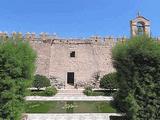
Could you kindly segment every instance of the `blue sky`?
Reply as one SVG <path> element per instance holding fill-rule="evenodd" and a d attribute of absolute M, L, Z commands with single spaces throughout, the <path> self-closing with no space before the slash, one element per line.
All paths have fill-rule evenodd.
<path fill-rule="evenodd" d="M 107 36 L 111 35 L 117 37 L 125 35 L 126 36 L 130 36 L 130 32 L 129 23 L 130 20 L 136 17 L 137 12 L 140 11 L 142 15 L 151 20 L 151 25 L 152 35 L 156 37 L 160 35 L 160 0 L 1 0 L 0 13 L 0 31 L 5 31 L 9 32 L 16 31 L 21 31 L 22 33 L 29 32 L 36 32 L 34 33 L 46 32 L 50 34 L 55 33 L 59 36 L 66 37 L 88 37 L 94 35 Z"/>

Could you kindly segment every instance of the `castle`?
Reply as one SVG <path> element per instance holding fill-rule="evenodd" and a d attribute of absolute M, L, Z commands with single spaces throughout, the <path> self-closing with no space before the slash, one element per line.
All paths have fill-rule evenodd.
<path fill-rule="evenodd" d="M 60 84 L 65 87 L 69 84 L 74 86 L 80 84 L 84 83 L 88 83 L 90 84 L 97 79 L 98 79 L 104 75 L 115 71 L 112 64 L 112 58 L 111 54 L 113 46 L 118 42 L 123 42 L 127 40 L 126 36 L 121 38 L 106 37 L 102 38 L 97 36 L 91 37 L 87 39 L 65 39 L 57 37 L 56 35 L 50 36 L 45 33 L 41 33 L 38 37 L 33 33 L 26 33 L 25 37 L 24 38 L 29 41 L 31 45 L 36 51 L 38 56 L 36 64 L 36 74 L 40 74 L 46 76 L 52 80 L 53 84 L 56 84 L 55 81 L 59 84 Z M 150 36 L 150 21 L 145 18 L 142 16 L 138 15 L 136 18 L 130 21 L 131 35 L 132 36 L 141 35 L 145 33 L 149 36 Z M 2 37 L 6 37 L 8 35 L 5 33 L 0 33 L 1 38 Z M 18 34 L 21 37 L 23 37 L 21 33 L 13 33 L 12 35 L 13 37 Z"/>

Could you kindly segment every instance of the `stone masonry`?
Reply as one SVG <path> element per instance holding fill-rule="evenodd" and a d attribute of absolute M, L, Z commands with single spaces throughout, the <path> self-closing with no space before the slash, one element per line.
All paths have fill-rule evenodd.
<path fill-rule="evenodd" d="M 108 73 L 113 72 L 115 71 L 112 64 L 111 53 L 112 48 L 115 44 L 115 43 L 114 39 L 109 38 L 105 38 L 93 37 L 92 38 L 84 40 L 72 39 L 54 39 L 50 40 L 48 39 L 43 41 L 39 40 L 30 42 L 32 46 L 36 51 L 38 56 L 37 61 L 37 65 L 36 74 L 41 74 L 50 77 L 52 76 L 58 80 L 63 81 L 67 84 L 67 72 L 74 72 L 74 83 L 75 83 L 79 81 L 86 81 L 84 82 L 90 81 L 95 79 L 94 77 L 97 73 L 101 76 Z M 75 57 L 70 57 L 70 54 L 73 50 L 75 53 Z"/>
<path fill-rule="evenodd" d="M 113 46 L 118 42 L 123 42 L 127 40 L 127 38 L 123 37 L 122 38 L 104 37 L 100 37 L 96 36 L 85 39 L 69 39 L 65 38 L 65 39 L 57 37 L 56 35 L 52 35 L 52 36 L 45 33 L 41 33 L 38 37 L 35 33 L 28 33 L 27 32 L 25 36 L 22 36 L 22 33 L 14 33 L 16 32 L 12 33 L 12 37 L 15 38 L 15 37 L 24 38 L 24 40 L 28 40 L 33 48 L 37 53 L 36 72 L 35 74 L 39 74 L 47 76 L 48 78 L 52 78 L 50 82 L 55 81 L 63 83 L 64 86 L 71 82 L 75 85 L 79 82 L 83 83 L 88 82 L 88 83 L 97 79 L 105 74 L 107 74 L 115 71 L 112 64 L 112 58 L 111 54 Z M 142 16 L 139 15 L 134 19 L 130 21 L 131 36 L 134 36 L 144 34 L 150 36 L 150 21 Z M 8 37 L 8 33 L 0 32 L 0 38 L 4 38 Z"/>

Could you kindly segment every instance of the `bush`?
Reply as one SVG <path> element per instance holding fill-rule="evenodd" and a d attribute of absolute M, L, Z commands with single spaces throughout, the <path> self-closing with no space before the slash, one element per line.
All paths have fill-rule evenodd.
<path fill-rule="evenodd" d="M 85 95 L 90 96 L 91 96 L 93 92 L 92 87 L 88 86 L 88 88 L 87 86 L 83 92 Z"/>
<path fill-rule="evenodd" d="M 31 90 L 30 95 L 33 96 L 45 96 L 44 91 L 45 90 Z"/>
<path fill-rule="evenodd" d="M 51 86 L 50 81 L 46 76 L 41 75 L 37 74 L 38 75 L 35 75 L 33 83 L 33 87 L 36 87 L 39 91 L 40 88 L 45 87 Z"/>
<path fill-rule="evenodd" d="M 105 96 L 105 94 L 106 96 L 105 91 L 99 90 L 95 90 L 92 92 L 92 96 Z"/>
<path fill-rule="evenodd" d="M 160 103 L 159 105 L 160 97 L 160 81 L 159 83 L 160 77 L 160 44 L 155 40 L 151 38 L 144 36 L 140 36 L 142 37 L 137 37 L 133 38 L 126 42 L 117 44 L 113 50 L 113 64 L 116 69 L 118 78 L 118 86 L 119 90 L 118 93 L 115 98 L 115 102 L 118 108 L 123 112 L 125 112 L 129 120 L 159 120 L 160 118 Z"/>
<path fill-rule="evenodd" d="M 52 96 L 56 94 L 57 93 L 57 89 L 54 87 L 49 87 L 45 89 L 44 94 L 46 96 Z"/>
<path fill-rule="evenodd" d="M 34 96 L 52 96 L 56 94 L 57 93 L 57 89 L 54 87 L 49 87 L 44 90 L 31 90 L 31 94 L 29 95 Z"/>
<path fill-rule="evenodd" d="M 110 73 L 103 76 L 103 78 L 101 78 L 100 83 L 100 87 L 103 88 L 108 89 L 112 91 L 114 91 L 112 90 L 117 88 L 117 75 L 115 71 L 114 73 Z"/>

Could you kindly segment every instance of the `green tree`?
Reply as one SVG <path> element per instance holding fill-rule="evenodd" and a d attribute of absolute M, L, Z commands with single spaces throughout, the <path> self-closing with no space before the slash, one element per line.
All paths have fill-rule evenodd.
<path fill-rule="evenodd" d="M 40 88 L 45 87 L 51 86 L 50 81 L 46 76 L 41 75 L 37 74 L 38 75 L 35 75 L 33 83 L 33 87 L 36 87 L 39 91 Z"/>
<path fill-rule="evenodd" d="M 110 73 L 103 76 L 100 81 L 100 87 L 102 88 L 109 89 L 111 93 L 113 90 L 113 89 L 117 89 L 117 75 L 115 71 L 114 73 Z"/>
<path fill-rule="evenodd" d="M 124 43 L 118 43 L 113 50 L 113 64 L 117 71 L 118 81 L 118 85 L 119 89 L 118 93 L 115 98 L 115 102 L 117 106 L 121 111 L 126 113 L 129 120 L 159 120 L 160 118 L 160 44 L 155 40 L 146 36 L 141 36 L 133 38 L 132 38 Z"/>
<path fill-rule="evenodd" d="M 19 120 L 21 116 L 21 114 L 24 110 L 24 106 L 25 102 L 24 98 L 26 94 L 27 86 L 28 88 L 31 84 L 33 77 L 33 76 L 35 65 L 34 66 L 36 55 L 35 53 L 32 49 L 29 44 L 29 43 L 19 39 L 5 38 L 5 42 L 4 39 L 0 39 L 0 119 L 4 118 L 5 119 L 12 119 Z"/>

